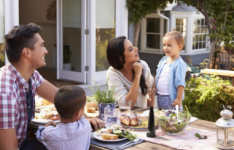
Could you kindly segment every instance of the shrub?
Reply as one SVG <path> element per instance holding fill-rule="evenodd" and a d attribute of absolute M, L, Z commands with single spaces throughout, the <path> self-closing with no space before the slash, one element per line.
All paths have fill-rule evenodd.
<path fill-rule="evenodd" d="M 234 88 L 230 83 L 229 81 L 226 81 L 217 76 L 214 75 L 210 76 L 205 75 L 197 78 L 196 79 L 192 78 L 187 82 L 187 86 L 185 89 L 185 98 L 183 101 L 183 106 L 187 105 L 188 109 L 189 109 L 191 114 L 194 116 L 204 120 L 211 121 L 215 121 L 221 117 L 220 115 L 220 111 L 224 110 L 223 105 L 227 108 L 231 109 L 231 111 L 234 111 Z"/>

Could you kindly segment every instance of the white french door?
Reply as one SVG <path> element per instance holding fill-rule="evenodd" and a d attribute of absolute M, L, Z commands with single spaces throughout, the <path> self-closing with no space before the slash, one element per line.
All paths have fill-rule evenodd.
<path fill-rule="evenodd" d="M 85 67 L 86 63 L 86 36 L 85 32 L 86 26 L 86 16 L 87 11 L 86 7 L 87 3 L 86 0 L 57 0 L 57 43 L 55 47 L 57 48 L 57 79 L 62 79 L 69 80 L 77 82 L 86 83 Z"/>

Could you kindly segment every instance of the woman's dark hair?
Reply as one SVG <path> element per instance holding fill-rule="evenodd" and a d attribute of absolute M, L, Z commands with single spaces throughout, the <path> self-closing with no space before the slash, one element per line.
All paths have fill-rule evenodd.
<path fill-rule="evenodd" d="M 126 39 L 126 37 L 125 36 L 121 36 L 110 40 L 108 43 L 107 50 L 106 55 L 107 53 L 107 59 L 110 65 L 111 66 L 115 69 L 117 70 L 121 70 L 122 69 L 125 62 L 125 58 L 124 53 L 125 49 L 124 46 L 124 42 Z M 143 69 L 142 68 L 142 72 L 140 80 L 140 85 L 142 93 L 145 96 L 147 93 L 147 87 L 143 71 Z M 135 73 L 133 69 L 133 78 L 135 75 Z"/>
<path fill-rule="evenodd" d="M 57 110 L 61 118 L 65 119 L 69 119 L 73 117 L 76 112 L 83 108 L 86 103 L 86 95 L 84 91 L 81 87 L 75 86 L 66 86 L 59 88 L 59 89 L 56 94 L 54 99 L 54 103 Z"/>
<path fill-rule="evenodd" d="M 43 29 L 39 26 L 33 23 L 29 23 L 31 24 L 14 26 L 5 37 L 6 44 L 5 47 L 8 59 L 11 63 L 16 63 L 20 61 L 22 51 L 25 47 L 29 48 L 33 51 L 35 47 L 34 46 L 35 44 L 38 40 L 34 35 L 42 30 Z"/>

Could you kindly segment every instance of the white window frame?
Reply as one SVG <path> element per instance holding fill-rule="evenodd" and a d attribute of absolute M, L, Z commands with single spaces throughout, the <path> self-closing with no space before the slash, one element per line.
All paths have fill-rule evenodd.
<path fill-rule="evenodd" d="M 164 27 L 164 18 L 163 18 L 156 13 L 152 13 L 148 15 L 146 15 L 146 17 L 142 19 L 141 26 L 141 47 L 140 52 L 144 52 L 157 53 L 161 53 L 159 54 L 163 53 L 162 47 L 162 43 L 163 35 L 164 30 L 161 30 L 162 27 Z M 147 39 L 147 18 L 156 18 L 160 19 L 160 33 L 159 32 L 160 38 L 160 42 L 159 49 L 155 49 L 149 48 L 146 47 Z"/>
<path fill-rule="evenodd" d="M 196 20 L 201 19 L 199 20 L 204 19 L 205 22 L 205 18 L 203 17 L 193 17 L 192 24 L 192 44 L 193 42 L 193 36 L 196 35 L 207 35 L 208 34 L 208 30 L 207 28 L 207 33 L 193 33 L 194 23 L 193 25 L 194 20 Z M 208 36 L 206 36 L 205 43 L 205 48 L 197 49 L 193 49 L 193 46 L 192 48 L 192 52 L 195 53 L 207 51 L 208 50 L 207 46 L 208 48 Z"/>
<path fill-rule="evenodd" d="M 176 28 L 176 19 L 186 19 L 186 39 L 183 40 L 187 41 L 183 44 L 185 44 L 185 49 L 183 50 L 181 50 L 180 54 L 182 55 L 186 55 L 190 53 L 190 51 L 189 46 L 191 42 L 189 41 L 191 41 L 189 37 L 190 37 L 191 33 L 190 34 L 191 27 L 192 29 L 190 22 L 191 24 L 191 19 L 192 13 L 190 12 L 183 12 L 185 13 L 179 12 L 172 12 L 171 15 L 171 27 L 170 31 L 175 28 Z"/>
<path fill-rule="evenodd" d="M 5 30 L 5 34 L 6 34 L 10 31 L 13 26 L 18 25 L 19 25 L 19 1 L 17 0 L 5 0 L 4 3 L 4 7 L 5 25 L 4 23 L 5 27 L 4 26 Z M 5 64 L 8 64 L 9 62 L 5 51 Z"/>
<path fill-rule="evenodd" d="M 177 25 L 176 27 L 176 20 L 179 19 L 185 19 L 186 21 L 186 27 L 185 25 L 186 31 L 186 36 L 185 34 L 186 39 L 185 37 L 184 40 L 185 44 L 184 42 L 185 49 L 182 49 L 180 53 L 186 53 L 187 48 L 187 44 L 188 34 L 187 35 L 188 29 L 188 17 L 176 17 L 175 20 L 174 24 L 175 23 L 174 25 L 176 30 Z M 181 25 L 180 26 L 181 28 Z"/>

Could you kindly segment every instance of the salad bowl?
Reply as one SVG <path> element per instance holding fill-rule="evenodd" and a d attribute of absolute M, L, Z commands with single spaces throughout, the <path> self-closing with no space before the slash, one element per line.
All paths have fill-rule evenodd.
<path fill-rule="evenodd" d="M 174 110 L 167 110 L 159 109 L 154 112 L 155 118 L 157 121 L 159 126 L 164 133 L 168 135 L 176 135 L 181 133 L 188 125 L 190 121 L 191 117 L 191 115 L 188 110 L 186 111 L 178 111 L 178 115 L 177 112 Z"/>

